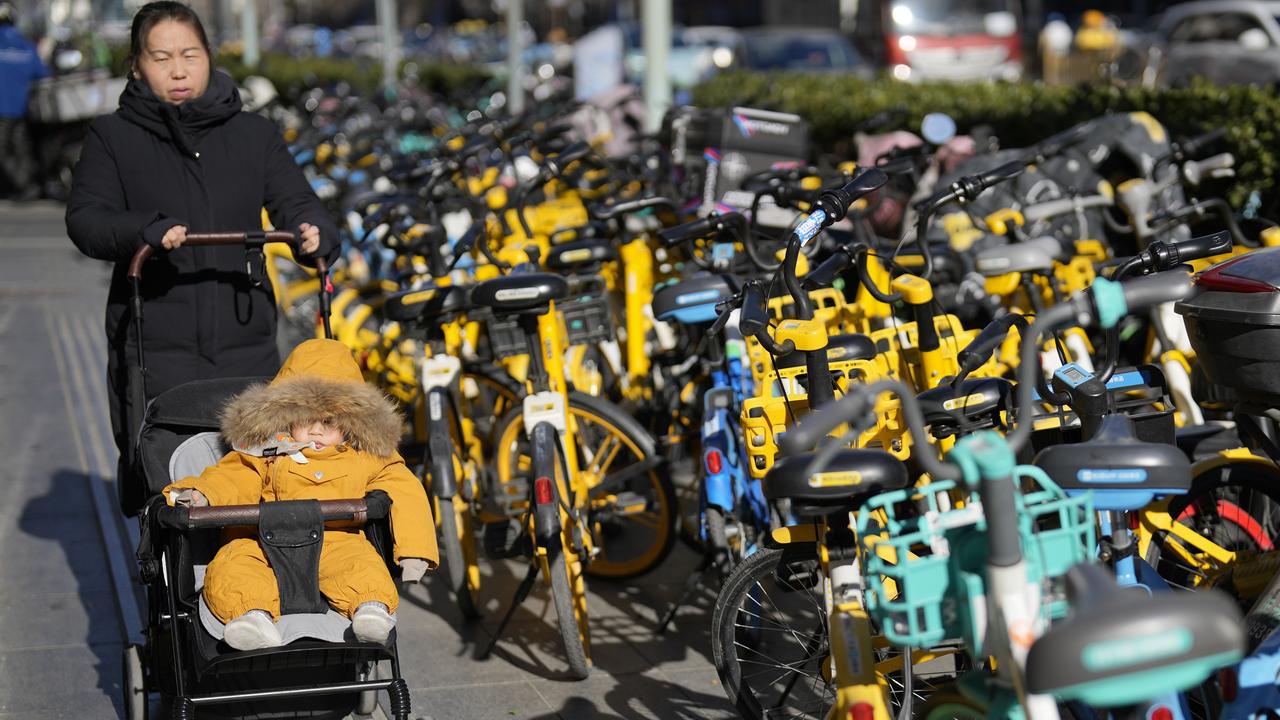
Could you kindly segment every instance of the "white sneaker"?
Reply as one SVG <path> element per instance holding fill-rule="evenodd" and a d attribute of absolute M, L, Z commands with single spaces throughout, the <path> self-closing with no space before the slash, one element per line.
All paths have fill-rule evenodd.
<path fill-rule="evenodd" d="M 279 646 L 284 643 L 277 627 L 270 614 L 261 610 L 252 610 L 234 619 L 224 627 L 224 641 L 235 650 L 247 651 Z"/>
<path fill-rule="evenodd" d="M 385 605 L 377 602 L 366 602 L 359 606 L 352 618 L 352 630 L 357 639 L 363 642 L 369 642 L 385 644 L 391 631 L 395 627 L 396 619 L 390 615 Z"/>

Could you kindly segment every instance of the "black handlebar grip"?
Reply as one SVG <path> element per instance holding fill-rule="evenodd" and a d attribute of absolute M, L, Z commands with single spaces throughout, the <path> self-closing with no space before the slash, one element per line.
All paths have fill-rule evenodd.
<path fill-rule="evenodd" d="M 853 255 L 847 248 L 841 247 L 829 257 L 802 278 L 802 287 L 807 290 L 825 288 L 831 286 L 837 276 L 853 264 Z"/>
<path fill-rule="evenodd" d="M 753 336 L 765 330 L 768 326 L 769 317 L 765 297 L 758 283 L 753 282 L 745 285 L 742 291 L 741 311 L 739 321 L 739 329 L 744 336 Z"/>
<path fill-rule="evenodd" d="M 1193 286 L 1191 277 L 1189 273 L 1174 269 L 1169 271 L 1136 278 L 1124 281 L 1121 285 L 1128 313 L 1132 314 L 1166 302 L 1181 300 L 1191 292 Z"/>
<path fill-rule="evenodd" d="M 718 216 L 713 215 L 661 230 L 658 234 L 660 240 L 668 247 L 673 247 L 693 239 L 708 236 L 716 227 L 720 220 Z"/>
<path fill-rule="evenodd" d="M 1226 137 L 1226 128 L 1220 127 L 1190 139 L 1180 144 L 1180 148 L 1184 156 L 1190 156 L 1195 155 L 1205 148 L 1206 148 Z"/>
<path fill-rule="evenodd" d="M 1201 236 L 1181 241 L 1175 241 L 1170 244 L 1176 255 L 1172 265 L 1184 262 L 1210 257 L 1228 252 L 1232 249 L 1233 243 L 1232 234 L 1228 229 L 1213 234 Z"/>
<path fill-rule="evenodd" d="M 1025 333 L 1028 323 L 1025 317 L 1018 313 L 1008 313 L 988 324 L 957 356 L 958 361 L 961 371 L 967 374 L 982 366 L 990 357 L 995 348 L 1006 338 L 1011 327 L 1017 324 L 1020 330 Z"/>
<path fill-rule="evenodd" d="M 888 182 L 888 175 L 882 170 L 872 167 L 864 170 L 842 187 L 823 192 L 818 201 L 827 214 L 827 224 L 839 221 L 845 217 L 850 206 L 857 200 L 880 188 Z"/>
<path fill-rule="evenodd" d="M 979 192 L 997 184 L 1004 182 L 1020 175 L 1025 171 L 1025 165 L 1017 161 L 1013 161 L 1005 164 L 981 174 L 977 176 L 977 182 L 980 187 L 978 191 Z"/>
<path fill-rule="evenodd" d="M 555 156 L 556 161 L 562 168 L 577 160 L 584 158 L 592 152 L 592 148 L 590 144 L 586 142 L 580 141 L 574 143 Z"/>

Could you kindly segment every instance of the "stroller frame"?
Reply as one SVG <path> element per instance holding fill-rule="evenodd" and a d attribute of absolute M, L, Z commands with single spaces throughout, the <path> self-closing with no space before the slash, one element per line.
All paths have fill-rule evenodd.
<path fill-rule="evenodd" d="M 394 630 L 385 646 L 376 643 L 299 640 L 283 646 L 243 652 L 224 652 L 201 624 L 197 601 L 183 595 L 185 587 L 194 588 L 191 552 L 220 528 L 258 525 L 259 506 L 169 507 L 164 498 L 155 494 L 147 469 L 168 479 L 167 468 L 159 468 L 153 458 L 144 457 L 142 444 L 145 432 L 168 433 L 168 444 L 185 435 L 217 428 L 210 411 L 257 378 L 202 380 L 184 384 L 146 403 L 141 280 L 143 264 L 156 250 L 145 244 L 133 255 L 128 272 L 132 287 L 132 320 L 136 337 L 137 365 L 129 368 L 129 384 L 134 416 L 127 418 L 133 456 L 130 481 L 144 486 L 133 490 L 151 496 L 140 508 L 139 576 L 147 590 L 148 610 L 144 647 L 128 646 L 125 650 L 126 711 L 131 720 L 148 716 L 148 692 L 157 691 L 168 700 L 172 720 L 194 719 L 198 707 L 219 707 L 255 702 L 268 704 L 252 717 L 334 717 L 345 705 L 299 709 L 279 707 L 282 700 L 388 691 L 393 719 L 408 720 L 410 713 L 409 689 L 401 674 Z M 377 490 L 364 498 L 332 501 L 283 501 L 301 504 L 317 504 L 323 521 L 342 520 L 364 524 L 365 535 L 394 572 L 390 554 L 389 497 Z M 295 242 L 295 234 L 279 232 L 188 234 L 186 245 L 244 245 L 249 253 L 270 242 Z M 265 676 L 313 675 L 317 672 L 352 674 L 358 679 L 324 683 L 299 682 L 257 687 Z M 318 258 L 315 265 L 320 278 L 320 311 L 326 337 L 331 337 L 328 314 L 329 286 L 326 263 Z M 386 660 L 390 665 L 390 678 L 373 680 L 367 676 Z M 200 686 L 213 684 L 215 691 L 193 692 Z M 226 684 L 251 687 L 216 688 Z"/>

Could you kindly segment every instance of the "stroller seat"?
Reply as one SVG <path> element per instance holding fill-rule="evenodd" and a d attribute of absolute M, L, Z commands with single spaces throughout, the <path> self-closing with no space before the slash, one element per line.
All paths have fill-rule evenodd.
<path fill-rule="evenodd" d="M 286 645 L 298 640 L 311 639 L 334 643 L 356 642 L 349 619 L 330 608 L 326 613 L 297 613 L 282 615 L 277 622 L 277 627 Z M 218 432 L 206 431 L 191 436 L 178 445 L 169 461 L 169 476 L 172 483 L 199 474 L 205 469 L 217 463 L 229 450 Z M 207 563 L 199 563 L 192 566 L 195 591 L 199 592 L 199 615 L 202 627 L 214 638 L 220 641 L 224 638 L 225 625 L 217 619 L 208 606 L 202 593 Z"/>

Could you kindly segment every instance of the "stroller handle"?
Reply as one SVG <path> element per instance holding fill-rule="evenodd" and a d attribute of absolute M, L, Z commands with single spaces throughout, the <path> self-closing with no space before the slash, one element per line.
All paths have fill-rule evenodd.
<path fill-rule="evenodd" d="M 282 231 L 255 231 L 249 232 L 199 233 L 187 234 L 183 246 L 203 246 L 236 245 L 261 246 L 270 243 L 287 243 L 296 246 L 298 237 L 295 233 Z M 132 279 L 140 279 L 142 274 L 142 266 L 156 251 L 156 247 L 143 243 L 134 254 L 130 261 L 128 269 L 128 277 Z M 316 258 L 316 270 L 323 274 L 326 270 L 324 258 Z"/>
<path fill-rule="evenodd" d="M 236 526 L 256 526 L 259 521 L 259 504 L 197 507 L 165 506 L 157 509 L 157 519 L 161 525 L 178 530 L 187 530 Z M 391 501 L 385 493 L 375 492 L 364 498 L 318 501 L 324 521 L 353 520 L 360 523 L 385 518 L 389 512 Z"/>

